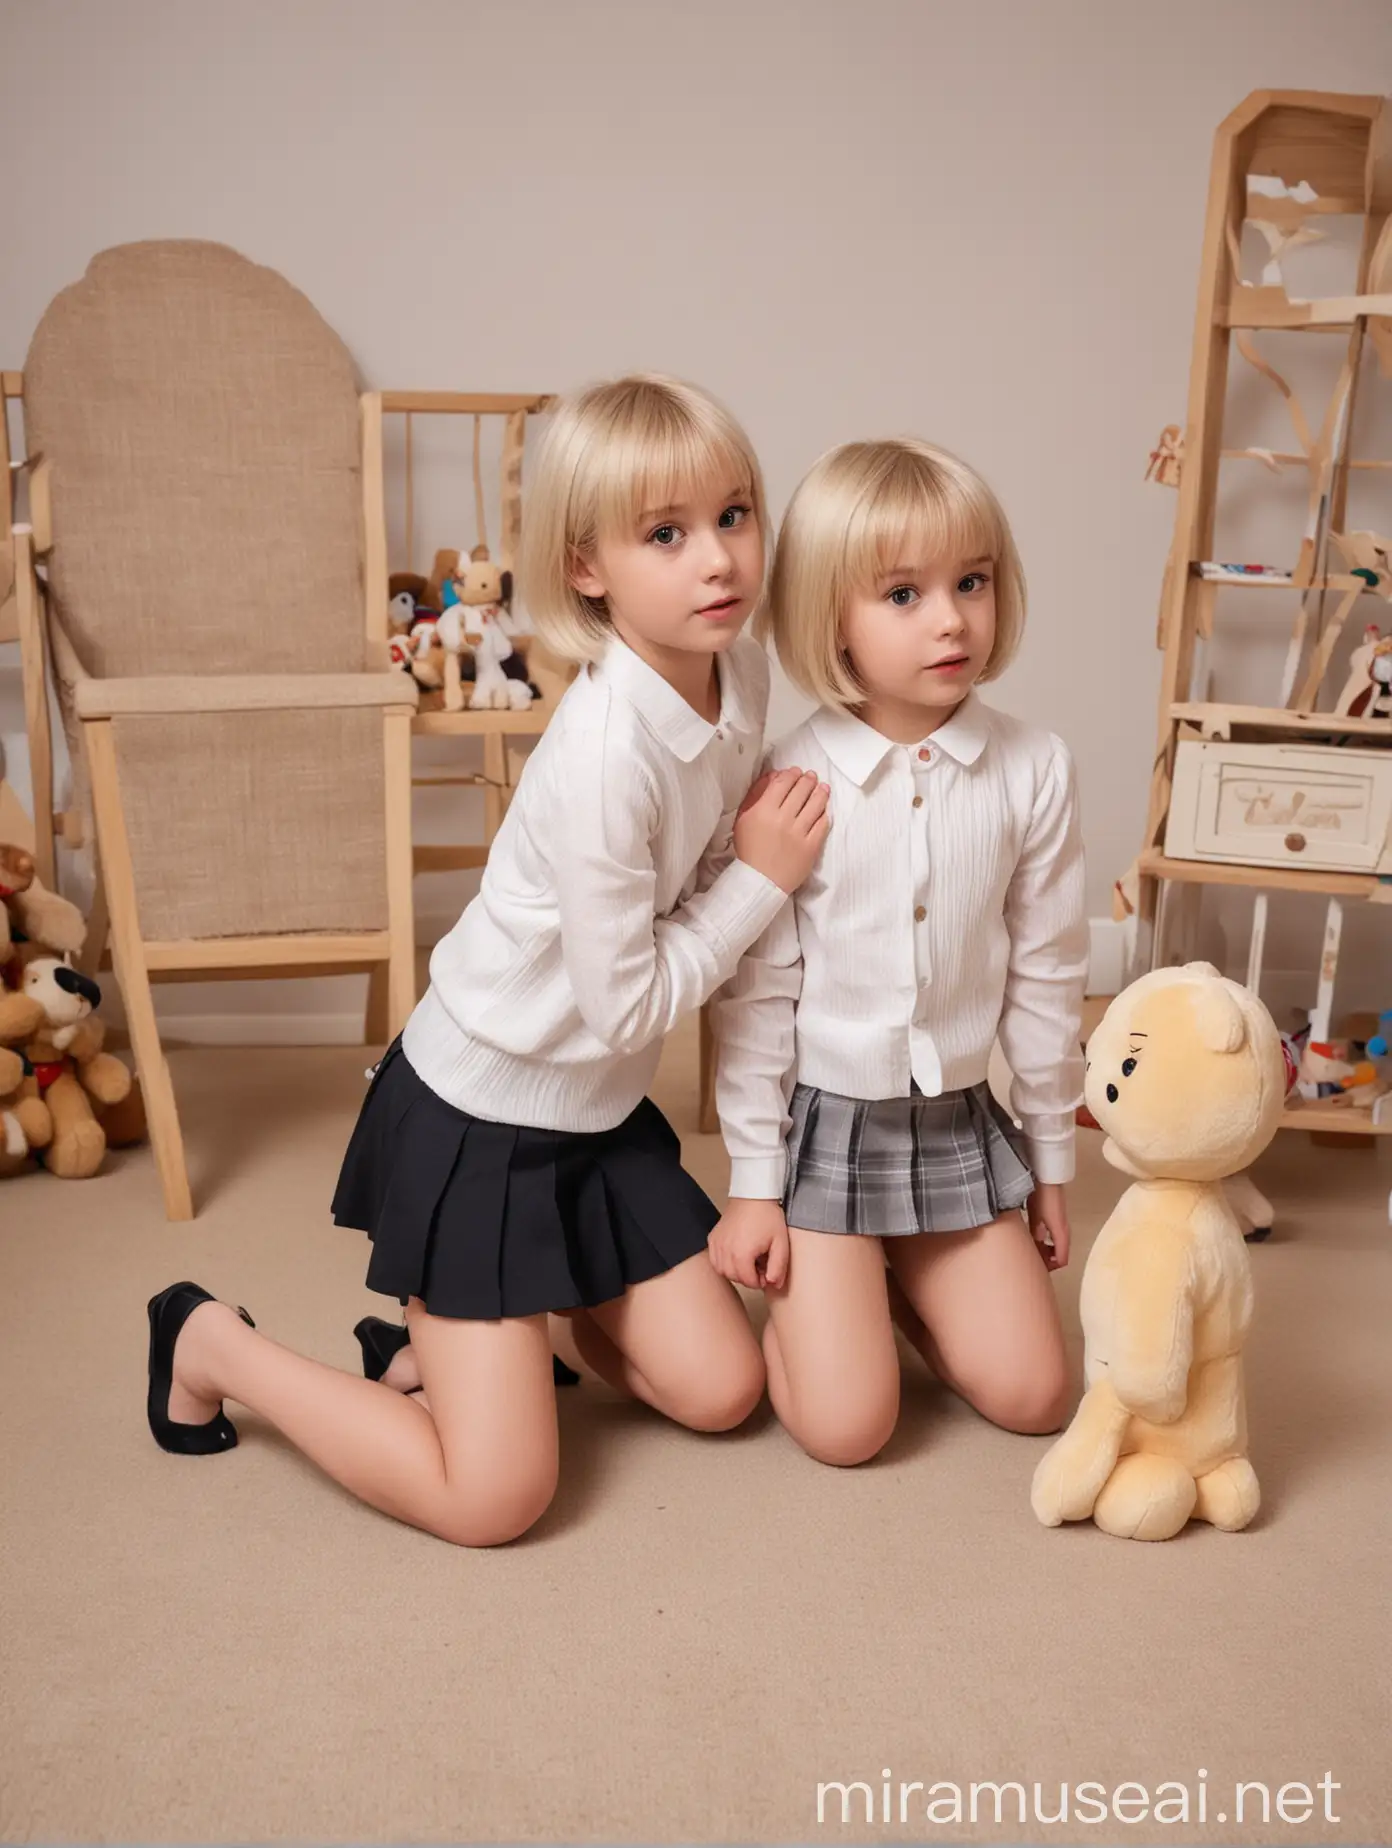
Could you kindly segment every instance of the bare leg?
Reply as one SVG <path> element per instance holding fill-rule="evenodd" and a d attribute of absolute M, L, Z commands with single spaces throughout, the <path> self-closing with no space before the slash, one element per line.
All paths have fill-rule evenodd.
<path fill-rule="evenodd" d="M 202 1422 L 214 1413 L 218 1398 L 234 1399 L 267 1419 L 324 1471 L 369 1505 L 459 1545 L 494 1545 L 518 1537 L 544 1512 L 554 1493 L 558 1467 L 557 1425 L 545 1316 L 476 1323 L 430 1316 L 413 1298 L 407 1317 L 431 1404 L 298 1355 L 249 1327 L 225 1304 L 206 1303 L 190 1314 L 175 1348 L 170 1417 L 179 1422 Z"/>
<path fill-rule="evenodd" d="M 632 1287 L 621 1297 L 569 1317 L 576 1347 L 585 1363 L 616 1389 L 632 1394 L 675 1421 L 698 1431 L 725 1431 L 743 1423 L 761 1399 L 765 1382 L 763 1361 L 745 1309 L 732 1285 L 715 1272 L 704 1252 L 697 1254 L 663 1274 Z"/>
<path fill-rule="evenodd" d="M 878 1454 L 894 1430 L 899 1410 L 899 1368 L 887 1301 L 883 1254 L 879 1239 L 790 1228 L 790 1264 L 785 1288 L 768 1292 L 769 1318 L 764 1340 L 770 1396 L 779 1419 L 809 1455 L 834 1466 L 853 1466 Z"/>
<path fill-rule="evenodd" d="M 960 1233 L 926 1233 L 884 1241 L 890 1264 L 923 1328 L 914 1344 L 942 1380 L 992 1422 L 1020 1433 L 1045 1433 L 1057 1430 L 1063 1422 L 1068 1391 L 1066 1354 L 1053 1286 L 1020 1214 L 1012 1211 L 983 1227 Z"/>

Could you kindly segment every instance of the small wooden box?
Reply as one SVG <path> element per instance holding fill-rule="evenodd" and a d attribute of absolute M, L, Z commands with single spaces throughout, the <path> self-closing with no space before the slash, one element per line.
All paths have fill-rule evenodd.
<path fill-rule="evenodd" d="M 1164 851 L 1169 858 L 1369 874 L 1392 874 L 1392 751 L 1292 745 L 1183 741 L 1177 745 L 1174 781 Z"/>

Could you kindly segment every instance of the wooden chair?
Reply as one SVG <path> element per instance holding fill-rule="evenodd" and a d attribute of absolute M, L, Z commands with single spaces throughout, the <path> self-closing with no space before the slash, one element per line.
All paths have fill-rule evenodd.
<path fill-rule="evenodd" d="M 108 928 L 169 1219 L 192 1218 L 193 1206 L 173 1090 L 151 999 L 151 982 L 380 971 L 380 1036 L 398 1031 L 415 1000 L 411 875 L 410 736 L 416 689 L 390 662 L 381 637 L 387 593 L 379 399 L 360 396 L 348 352 L 307 301 L 281 277 L 216 244 L 160 241 L 107 250 L 44 313 L 22 379 L 31 519 L 13 538 L 18 624 L 26 663 L 46 660 L 55 680 L 74 768 L 74 803 L 54 816 L 48 706 L 40 685 L 28 703 L 39 871 L 52 879 L 56 836 L 75 847 L 95 838 L 99 877 L 87 959 L 99 959 Z"/>

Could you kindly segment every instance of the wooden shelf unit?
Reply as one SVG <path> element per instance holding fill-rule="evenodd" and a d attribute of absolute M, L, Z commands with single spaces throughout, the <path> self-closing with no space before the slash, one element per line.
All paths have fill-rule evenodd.
<path fill-rule="evenodd" d="M 1326 1039 L 1344 903 L 1392 903 L 1392 881 L 1368 875 L 1171 858 L 1164 852 L 1178 746 L 1187 739 L 1278 744 L 1313 740 L 1363 749 L 1392 741 L 1392 721 L 1321 712 L 1308 687 L 1326 670 L 1340 626 L 1366 590 L 1382 599 L 1392 586 L 1338 568 L 1353 563 L 1331 537 L 1344 534 L 1350 471 L 1392 466 L 1390 459 L 1350 454 L 1353 402 L 1366 347 L 1375 347 L 1385 376 L 1392 375 L 1392 99 L 1300 91 L 1256 91 L 1219 126 L 1213 151 L 1193 339 L 1186 421 L 1176 450 L 1178 502 L 1156 633 L 1163 660 L 1156 749 L 1142 850 L 1122 888 L 1137 919 L 1132 972 L 1170 960 L 1165 939 L 1177 912 L 1192 943 L 1204 888 L 1245 888 L 1256 893 L 1248 981 L 1259 988 L 1268 896 L 1301 892 L 1327 900 L 1325 949 L 1318 977 L 1314 1038 Z M 1224 463 L 1268 458 L 1272 452 L 1223 445 L 1230 351 L 1233 347 L 1284 393 L 1301 451 L 1282 450 L 1279 460 L 1308 470 L 1309 509 L 1299 553 L 1284 576 L 1203 575 L 1201 563 L 1214 561 L 1219 474 Z M 1283 590 L 1299 601 L 1282 692 L 1288 707 L 1213 700 L 1195 681 L 1203 645 L 1213 633 L 1217 593 L 1225 589 Z M 1295 300 L 1274 283 L 1287 237 L 1323 213 L 1362 217 L 1362 240 L 1352 293 L 1324 300 Z M 1262 328 L 1343 335 L 1340 375 L 1319 429 L 1305 423 L 1297 398 L 1258 350 L 1253 334 Z M 1392 1120 L 1373 1126 L 1370 1110 L 1300 1100 L 1286 1112 L 1284 1127 L 1364 1136 L 1392 1131 Z M 1243 226 L 1258 224 L 1271 248 L 1273 265 L 1255 285 L 1241 276 Z M 1326 598 L 1338 598 L 1338 613 L 1326 623 Z"/>

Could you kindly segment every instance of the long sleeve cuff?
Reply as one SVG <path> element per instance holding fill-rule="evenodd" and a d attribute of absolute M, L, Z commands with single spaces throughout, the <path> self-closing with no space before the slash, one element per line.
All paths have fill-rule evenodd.
<path fill-rule="evenodd" d="M 786 1182 L 786 1152 L 780 1149 L 777 1155 L 732 1158 L 728 1193 L 731 1198 L 768 1199 L 782 1200 Z"/>
<path fill-rule="evenodd" d="M 722 871 L 710 887 L 687 904 L 682 915 L 687 927 L 708 940 L 716 932 L 723 943 L 710 946 L 741 956 L 770 925 L 789 897 L 776 883 L 746 863 L 736 858 Z"/>
<path fill-rule="evenodd" d="M 1042 1113 L 1026 1115 L 1022 1119 L 1031 1166 L 1036 1181 L 1051 1184 L 1063 1184 L 1073 1180 L 1075 1172 L 1075 1122 L 1071 1113 Z"/>

